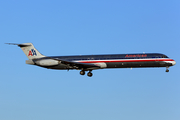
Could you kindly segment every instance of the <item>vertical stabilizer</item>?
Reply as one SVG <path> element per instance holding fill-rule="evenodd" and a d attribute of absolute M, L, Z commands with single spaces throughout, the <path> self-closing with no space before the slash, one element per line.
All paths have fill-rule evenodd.
<path fill-rule="evenodd" d="M 8 43 L 6 44 L 14 45 L 18 45 L 23 51 L 28 58 L 28 59 L 32 60 L 31 59 L 41 58 L 42 57 L 46 57 L 40 53 L 33 45 L 32 43 L 28 43 L 18 44 Z"/>

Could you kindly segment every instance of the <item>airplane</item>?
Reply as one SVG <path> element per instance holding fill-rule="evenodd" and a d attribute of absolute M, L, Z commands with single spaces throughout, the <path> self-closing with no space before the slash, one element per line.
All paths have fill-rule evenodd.
<path fill-rule="evenodd" d="M 48 69 L 67 70 L 71 70 L 73 69 L 80 70 L 80 75 L 85 75 L 85 72 L 88 71 L 87 76 L 92 77 L 92 70 L 102 69 L 111 68 L 137 68 L 156 67 L 166 67 L 166 72 L 170 72 L 169 71 L 168 67 L 173 66 L 176 64 L 175 60 L 171 59 L 165 55 L 164 54 L 156 53 L 148 53 L 128 54 L 117 54 L 97 55 L 86 55 L 66 56 L 45 56 L 40 53 L 33 45 L 32 43 L 24 43 L 20 44 L 10 43 L 5 43 L 11 45 L 16 45 L 20 47 L 28 58 L 30 60 L 26 60 L 26 64 L 35 65 L 41 67 L 47 68 Z"/>

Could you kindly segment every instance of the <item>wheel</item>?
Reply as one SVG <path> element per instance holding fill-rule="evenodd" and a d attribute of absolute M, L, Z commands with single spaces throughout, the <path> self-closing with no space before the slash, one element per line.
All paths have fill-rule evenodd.
<path fill-rule="evenodd" d="M 169 72 L 168 68 L 167 70 L 166 68 L 166 72 Z"/>
<path fill-rule="evenodd" d="M 87 75 L 90 77 L 92 77 L 93 74 L 90 72 L 89 71 Z"/>
<path fill-rule="evenodd" d="M 81 70 L 83 71 L 80 71 L 81 76 L 82 75 L 85 75 L 85 71 Z"/>

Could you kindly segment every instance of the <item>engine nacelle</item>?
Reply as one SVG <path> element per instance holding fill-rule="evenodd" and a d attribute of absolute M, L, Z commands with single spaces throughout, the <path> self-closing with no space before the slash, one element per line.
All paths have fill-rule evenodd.
<path fill-rule="evenodd" d="M 45 60 L 41 60 L 35 61 L 36 64 L 42 66 L 52 66 L 60 64 L 59 63 L 59 61 L 50 59 L 43 59 Z"/>
<path fill-rule="evenodd" d="M 100 66 L 100 68 L 106 68 L 107 66 L 107 64 L 105 63 L 92 63 L 95 65 Z"/>

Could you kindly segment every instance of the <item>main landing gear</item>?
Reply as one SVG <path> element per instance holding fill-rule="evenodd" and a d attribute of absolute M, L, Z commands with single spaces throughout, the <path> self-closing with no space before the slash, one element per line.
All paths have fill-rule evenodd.
<path fill-rule="evenodd" d="M 81 76 L 82 75 L 85 75 L 85 71 L 81 70 L 83 71 L 80 71 Z"/>
<path fill-rule="evenodd" d="M 169 68 L 168 70 L 169 67 L 166 67 L 166 72 L 169 72 Z"/>
<path fill-rule="evenodd" d="M 91 71 L 90 71 L 86 74 L 90 77 L 92 77 L 93 73 L 92 75 Z"/>
<path fill-rule="evenodd" d="M 87 76 L 92 77 L 93 74 L 91 73 L 92 71 L 91 69 L 87 74 Z M 83 70 L 81 70 L 80 73 L 81 75 L 85 75 L 85 71 Z"/>

